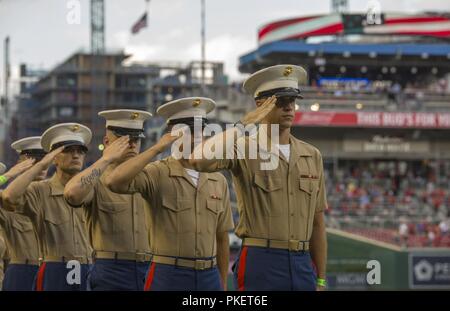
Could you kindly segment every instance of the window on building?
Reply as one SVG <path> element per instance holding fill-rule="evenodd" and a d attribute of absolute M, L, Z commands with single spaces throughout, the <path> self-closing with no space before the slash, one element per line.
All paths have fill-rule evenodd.
<path fill-rule="evenodd" d="M 57 77 L 57 86 L 60 87 L 70 87 L 68 88 L 76 87 L 77 83 L 76 75 L 61 75 Z"/>
<path fill-rule="evenodd" d="M 70 117 L 74 116 L 75 112 L 75 109 L 72 107 L 61 107 L 59 110 L 59 116 L 62 117 Z"/>

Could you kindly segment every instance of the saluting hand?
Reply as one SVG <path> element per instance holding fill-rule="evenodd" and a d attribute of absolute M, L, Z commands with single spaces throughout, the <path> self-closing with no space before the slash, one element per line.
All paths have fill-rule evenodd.
<path fill-rule="evenodd" d="M 65 146 L 62 146 L 52 151 L 45 155 L 45 157 L 37 164 L 41 165 L 43 170 L 48 168 L 53 162 L 54 158 L 64 150 Z"/>
<path fill-rule="evenodd" d="M 170 132 L 163 135 L 155 145 L 155 146 L 160 154 L 162 152 L 168 147 L 175 141 L 183 136 L 183 132 L 181 130 L 174 133 Z"/>
<path fill-rule="evenodd" d="M 14 178 L 21 174 L 25 171 L 32 167 L 35 161 L 34 159 L 26 159 L 26 160 L 19 163 L 14 166 L 8 171 L 3 175 L 9 179 Z"/>
<path fill-rule="evenodd" d="M 277 100 L 278 99 L 274 96 L 270 96 L 272 97 L 267 98 L 261 105 L 254 110 L 247 113 L 241 120 L 241 121 L 244 125 L 253 124 L 257 124 L 261 122 L 273 109 Z"/>
<path fill-rule="evenodd" d="M 103 152 L 103 158 L 110 163 L 119 160 L 125 153 L 129 148 L 129 137 L 127 134 L 126 136 L 122 136 L 110 144 Z"/>

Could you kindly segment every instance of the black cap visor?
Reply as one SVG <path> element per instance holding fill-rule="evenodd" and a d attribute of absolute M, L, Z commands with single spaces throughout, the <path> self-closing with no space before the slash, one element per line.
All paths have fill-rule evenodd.
<path fill-rule="evenodd" d="M 282 97 L 287 97 L 304 98 L 301 94 L 299 89 L 295 88 L 289 88 L 291 87 L 287 88 L 280 88 L 264 91 L 257 94 L 258 96 L 254 99 L 257 100 L 263 98 L 267 98 L 272 96 L 276 96 L 277 98 Z"/>
<path fill-rule="evenodd" d="M 83 142 L 73 140 L 71 141 L 64 141 L 56 143 L 51 146 L 51 151 L 52 151 L 62 146 L 66 147 L 73 146 L 78 146 L 82 147 L 82 148 L 86 153 L 88 150 L 87 146 L 82 143 Z"/>
<path fill-rule="evenodd" d="M 47 153 L 42 149 L 25 149 L 20 152 L 20 155 L 23 155 L 27 157 L 28 158 L 32 158 L 38 160 L 42 160 L 40 159 L 44 158 Z"/>
<path fill-rule="evenodd" d="M 128 135 L 130 138 L 135 139 L 145 138 L 144 131 L 143 129 L 134 129 L 119 127 L 112 126 L 108 126 L 107 129 L 113 132 L 114 135 L 119 137 Z"/>

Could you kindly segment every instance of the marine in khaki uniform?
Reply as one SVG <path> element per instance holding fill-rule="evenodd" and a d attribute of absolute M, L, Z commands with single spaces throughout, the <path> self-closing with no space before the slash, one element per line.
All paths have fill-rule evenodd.
<path fill-rule="evenodd" d="M 37 234 L 31 221 L 27 216 L 14 212 L 7 211 L 0 207 L 0 226 L 4 230 L 3 235 L 4 241 L 9 251 L 9 256 L 10 260 L 8 264 L 3 282 L 3 291 L 31 291 L 33 287 L 33 282 L 39 266 L 39 250 Z"/>
<path fill-rule="evenodd" d="M 10 261 L 6 270 L 3 285 L 3 290 L 8 291 L 30 291 L 33 287 L 33 282 L 39 266 L 39 260 L 40 256 L 38 238 L 35 228 L 29 217 L 17 212 L 6 211 L 0 207 L 0 225 L 5 229 L 5 239 L 10 251 Z M 18 164 L 11 170 L 21 172 L 31 167 L 32 162 L 41 160 L 46 154 L 40 143 L 41 137 L 26 137 L 15 142 L 10 146 L 19 154 Z M 43 170 L 34 180 L 43 180 L 46 176 L 47 170 Z"/>
<path fill-rule="evenodd" d="M 48 154 L 31 168 L 15 179 L 6 189 L 3 193 L 3 203 L 30 217 L 38 232 L 40 247 L 42 254 L 42 262 L 36 277 L 35 290 L 85 290 L 87 273 L 91 262 L 92 248 L 89 242 L 86 225 L 86 218 L 83 208 L 75 209 L 68 205 L 63 196 L 64 185 L 82 169 L 87 148 L 92 136 L 91 131 L 85 126 L 75 123 L 64 123 L 53 126 L 46 130 L 42 136 L 41 145 Z M 33 181 L 42 171 L 50 166 L 53 162 L 56 167 L 56 172 L 50 179 L 34 182 Z"/>
<path fill-rule="evenodd" d="M 0 162 L 0 187 L 4 186 L 9 181 L 14 178 L 25 170 L 31 167 L 33 163 L 33 160 L 27 160 L 29 161 L 24 161 L 18 164 L 11 168 L 8 172 L 4 173 L 6 170 L 6 166 Z M 2 225 L 0 223 L 0 290 L 2 289 L 2 285 L 4 280 L 4 273 L 8 267 L 8 266 L 5 264 L 9 262 L 9 254 L 4 230 Z M 2 209 L 2 189 L 0 189 L 0 209 Z"/>
<path fill-rule="evenodd" d="M 233 229 L 233 224 L 226 179 L 219 173 L 210 174 L 197 172 L 183 159 L 176 160 L 172 155 L 160 161 L 150 163 L 153 157 L 167 148 L 177 137 L 167 132 L 158 143 L 138 156 L 127 161 L 117 167 L 106 181 L 111 189 L 120 193 L 141 193 L 150 205 L 150 233 L 153 255 L 152 262 L 146 278 L 145 290 L 222 290 L 226 285 L 229 257 L 229 248 L 228 231 Z M 192 131 L 195 117 L 199 117 L 200 125 L 206 126 L 206 114 L 216 106 L 212 100 L 205 98 L 184 98 L 166 104 L 158 108 L 157 113 L 168 120 L 168 129 L 182 124 Z M 182 139 L 187 143 L 182 148 L 192 148 L 194 137 L 186 134 Z"/>
<path fill-rule="evenodd" d="M 211 144 L 216 143 L 223 146 L 233 156 L 209 157 L 208 150 L 204 150 L 202 158 L 202 145 L 198 146 L 191 157 L 190 163 L 200 171 L 215 171 L 226 169 L 232 173 L 237 196 L 240 219 L 236 229 L 236 234 L 243 239 L 243 246 L 238 260 L 234 267 L 235 287 L 239 290 L 322 290 L 325 285 L 325 276 L 327 245 L 323 212 L 327 205 L 321 153 L 314 147 L 289 134 L 295 115 L 295 100 L 300 97 L 299 83 L 306 81 L 306 73 L 302 67 L 291 65 L 277 65 L 259 71 L 250 76 L 244 83 L 244 89 L 255 99 L 257 108 L 246 115 L 238 126 L 216 135 L 205 143 Z M 243 127 L 252 124 L 260 124 L 259 130 L 246 137 Z M 279 133 L 272 133 L 272 125 L 278 126 Z M 256 156 L 252 157 L 250 150 L 256 151 Z M 233 134 L 239 137 L 236 141 Z"/>
<path fill-rule="evenodd" d="M 98 114 L 106 119 L 106 132 L 103 141 L 105 149 L 101 158 L 88 168 L 70 180 L 65 187 L 65 195 L 67 202 L 75 207 L 83 205 L 86 209 L 89 234 L 94 250 L 94 265 L 89 277 L 90 290 L 143 290 L 145 276 L 150 260 L 150 243 L 148 221 L 148 207 L 146 202 L 139 193 L 131 194 L 118 194 L 110 191 L 105 185 L 105 178 L 121 163 L 139 154 L 142 140 L 144 136 L 144 121 L 152 115 L 145 111 L 121 109 L 117 110 L 102 111 Z"/>

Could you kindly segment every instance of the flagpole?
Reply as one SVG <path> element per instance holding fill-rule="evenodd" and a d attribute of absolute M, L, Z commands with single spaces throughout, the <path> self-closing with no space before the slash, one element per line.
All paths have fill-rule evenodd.
<path fill-rule="evenodd" d="M 205 88 L 205 0 L 201 0 L 201 82 L 202 92 L 204 92 Z"/>
<path fill-rule="evenodd" d="M 149 6 L 150 0 L 146 0 L 146 10 L 147 14 L 149 10 Z"/>

